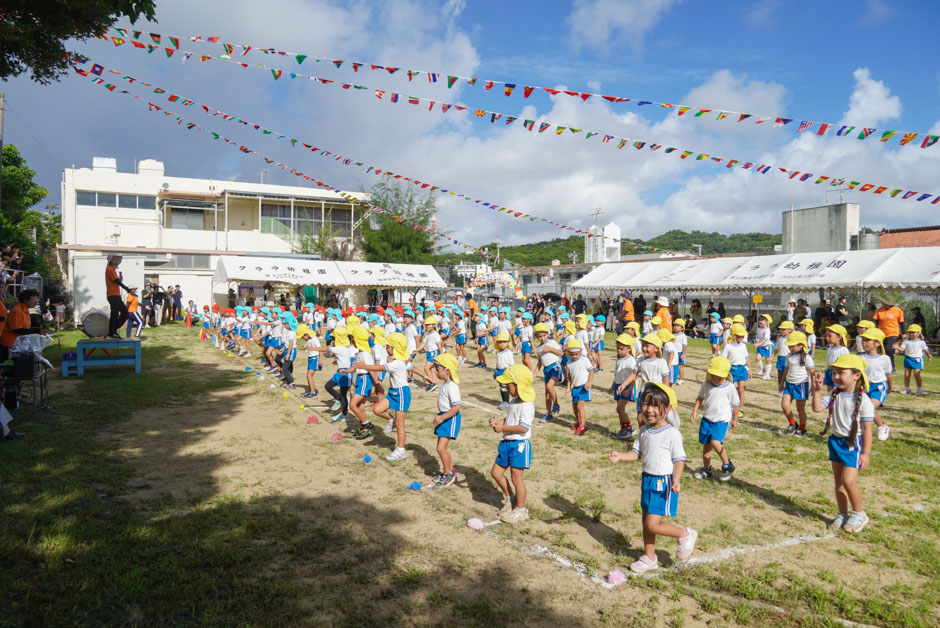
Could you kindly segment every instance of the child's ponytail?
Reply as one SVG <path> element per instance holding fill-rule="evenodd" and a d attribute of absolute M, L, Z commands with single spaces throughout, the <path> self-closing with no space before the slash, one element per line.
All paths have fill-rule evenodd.
<path fill-rule="evenodd" d="M 827 403 L 827 416 L 824 428 L 819 435 L 821 436 L 825 435 L 828 431 L 830 427 L 835 403 L 837 397 L 840 391 L 838 388 L 833 390 Z"/>

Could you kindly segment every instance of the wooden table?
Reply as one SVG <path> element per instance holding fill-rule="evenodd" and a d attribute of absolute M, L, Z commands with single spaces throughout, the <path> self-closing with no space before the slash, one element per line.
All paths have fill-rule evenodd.
<path fill-rule="evenodd" d="M 77 356 L 74 366 L 76 376 L 83 376 L 86 367 L 132 364 L 137 374 L 141 373 L 141 341 L 133 339 L 122 340 L 102 339 L 84 339 L 77 342 Z M 63 362 L 62 375 L 67 376 L 72 369 L 69 363 Z M 101 349 L 106 355 L 92 355 L 96 349 Z M 133 353 L 117 353 L 122 349 L 132 349 Z"/>

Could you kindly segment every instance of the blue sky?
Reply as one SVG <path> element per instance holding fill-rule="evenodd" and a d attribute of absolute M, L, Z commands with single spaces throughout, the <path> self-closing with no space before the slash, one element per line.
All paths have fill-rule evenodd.
<path fill-rule="evenodd" d="M 221 41 L 519 83 L 513 98 L 461 85 L 452 88 L 378 73 L 305 62 L 299 71 L 376 88 L 718 155 L 940 195 L 940 143 L 929 149 L 888 143 L 795 133 L 797 121 L 784 128 L 675 117 L 665 109 L 538 94 L 523 100 L 520 85 L 530 84 L 721 109 L 921 133 L 940 133 L 940 47 L 929 31 L 940 15 L 937 2 L 705 2 L 661 0 L 518 3 L 414 0 L 389 0 L 385 3 L 276 0 L 263 3 L 157 1 L 158 24 L 133 27 L 173 35 L 220 35 Z M 778 172 L 762 175 L 650 151 L 618 150 L 595 139 L 532 133 L 452 112 L 445 114 L 301 80 L 273 80 L 269 74 L 214 61 L 186 63 L 94 40 L 76 47 L 99 63 L 340 154 L 510 208 L 582 228 L 592 221 L 587 214 L 598 206 L 631 237 L 649 237 L 673 228 L 724 232 L 779 231 L 780 210 L 824 203 L 826 185 L 792 182 Z M 120 170 L 131 170 L 135 157 L 164 160 L 168 175 L 256 181 L 265 164 L 198 133 L 184 131 L 128 99 L 73 76 L 46 88 L 21 77 L 6 83 L 5 141 L 19 146 L 57 203 L 62 167 L 90 165 L 92 156 L 116 156 Z M 455 198 L 441 197 L 439 223 L 455 238 L 475 245 L 499 236 L 506 242 L 519 244 L 568 234 L 547 224 L 511 219 Z M 179 112 L 298 169 L 344 189 L 368 188 L 377 178 L 245 130 L 177 106 Z M 844 200 L 862 203 L 862 222 L 873 227 L 936 224 L 938 206 L 851 192 Z M 221 47 L 183 42 L 183 49 L 221 55 Z M 269 167 L 269 181 L 296 184 L 298 179 Z M 273 62 L 271 57 L 249 53 L 248 62 Z M 285 71 L 299 67 L 282 60 Z"/>

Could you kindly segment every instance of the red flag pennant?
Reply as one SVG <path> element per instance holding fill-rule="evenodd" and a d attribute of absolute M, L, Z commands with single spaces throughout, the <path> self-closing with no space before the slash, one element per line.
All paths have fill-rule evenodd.
<path fill-rule="evenodd" d="M 494 85 L 494 81 L 486 81 L 484 85 L 484 91 L 489 91 Z"/>
<path fill-rule="evenodd" d="M 530 86 L 524 86 L 524 98 L 529 98 L 529 97 L 532 93 L 534 89 L 534 87 Z"/>

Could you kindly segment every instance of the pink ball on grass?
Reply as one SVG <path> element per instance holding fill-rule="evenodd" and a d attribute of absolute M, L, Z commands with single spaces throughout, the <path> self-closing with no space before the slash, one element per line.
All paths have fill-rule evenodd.
<path fill-rule="evenodd" d="M 626 576 L 621 570 L 617 569 L 609 572 L 607 576 L 607 580 L 610 584 L 614 585 L 618 585 L 623 584 L 626 580 Z"/>
<path fill-rule="evenodd" d="M 479 531 L 484 529 L 485 525 L 483 521 L 478 518 L 472 518 L 467 521 L 467 526 L 471 529 Z"/>
<path fill-rule="evenodd" d="M 265 380 L 265 376 L 263 375 L 259 375 L 259 381 Z"/>
<path fill-rule="evenodd" d="M 276 388 L 276 385 L 272 383 L 269 386 L 270 389 L 272 389 Z"/>

